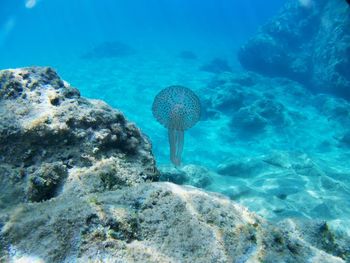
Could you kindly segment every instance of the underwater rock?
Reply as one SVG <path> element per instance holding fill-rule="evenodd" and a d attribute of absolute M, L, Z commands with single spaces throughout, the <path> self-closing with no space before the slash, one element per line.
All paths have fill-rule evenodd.
<path fill-rule="evenodd" d="M 234 71 L 230 72 L 223 72 L 214 76 L 208 85 L 209 88 L 215 89 L 219 89 L 221 90 L 223 88 L 228 89 L 232 89 L 232 87 L 249 87 L 253 86 L 257 84 L 257 82 L 260 82 L 261 77 L 260 75 L 250 71 Z"/>
<path fill-rule="evenodd" d="M 238 54 L 238 57 L 241 64 L 245 69 L 258 72 L 265 75 L 274 77 L 276 76 L 285 77 L 305 83 L 310 79 L 310 73 L 308 67 L 303 63 L 301 58 L 296 59 L 293 54 L 279 45 L 273 37 L 259 37 L 249 41 L 249 42 L 241 48 Z"/>
<path fill-rule="evenodd" d="M 2 203 L 0 207 L 24 201 L 39 201 L 46 200 L 58 195 L 60 191 L 89 192 L 138 183 L 150 180 L 157 180 L 158 175 L 151 149 L 150 143 L 135 125 L 127 121 L 122 113 L 113 109 L 101 101 L 84 99 L 80 96 L 79 91 L 73 88 L 67 83 L 61 80 L 52 68 L 41 68 L 37 67 L 0 71 L 0 154 L 1 188 L 7 190 L 0 193 L 0 199 L 10 201 Z"/>
<path fill-rule="evenodd" d="M 28 200 L 35 202 L 47 200 L 53 197 L 58 194 L 59 187 L 62 186 L 64 181 L 68 175 L 67 167 L 61 163 L 55 162 L 57 163 L 44 163 L 36 170 L 29 176 L 28 194 Z"/>
<path fill-rule="evenodd" d="M 105 42 L 100 44 L 96 46 L 91 50 L 82 55 L 81 58 L 86 59 L 94 59 L 109 58 L 124 57 L 132 55 L 135 53 L 135 50 L 130 46 L 121 42 L 115 41 L 113 42 Z"/>
<path fill-rule="evenodd" d="M 258 134 L 264 131 L 267 126 L 280 127 L 278 126 L 287 125 L 285 107 L 279 102 L 273 99 L 264 98 L 266 99 L 260 99 L 256 101 L 252 104 L 248 106 L 240 108 L 233 116 L 231 120 L 231 128 L 239 130 L 240 134 L 246 136 Z"/>
<path fill-rule="evenodd" d="M 257 74 L 249 72 L 221 72 L 223 73 L 216 74 L 202 93 L 203 107 L 203 117 L 206 119 L 217 119 L 221 113 L 223 113 L 231 116 L 235 112 L 248 103 L 252 102 L 257 96 L 250 91 L 254 89 L 248 89 L 245 87 L 252 87 L 256 85 L 260 85 L 260 80 Z"/>
<path fill-rule="evenodd" d="M 350 123 L 350 105 L 349 101 L 346 100 L 341 98 L 336 97 L 332 97 L 325 94 L 319 94 L 313 98 L 312 103 L 319 111 L 323 115 L 327 116 L 328 120 L 331 120 L 336 121 L 344 127 L 346 128 L 349 127 Z"/>
<path fill-rule="evenodd" d="M 189 180 L 189 178 L 186 173 L 177 167 L 176 167 L 168 165 L 166 166 L 160 166 L 158 167 L 160 174 L 160 181 L 166 182 L 170 182 L 181 185 L 184 184 L 186 184 Z"/>
<path fill-rule="evenodd" d="M 232 118 L 230 126 L 232 129 L 236 129 L 239 130 L 240 134 L 245 137 L 248 137 L 253 135 L 258 134 L 264 131 L 268 124 L 267 120 L 261 116 L 258 112 L 256 112 L 255 108 L 251 106 L 250 106 L 239 109 L 239 110 Z"/>
<path fill-rule="evenodd" d="M 292 217 L 307 218 L 319 218 L 321 214 L 323 219 L 327 219 L 330 225 L 341 232 L 346 232 L 347 228 L 344 224 L 340 225 L 338 221 L 339 216 L 347 209 L 348 199 L 343 202 L 334 202 L 334 197 L 338 196 L 346 198 L 349 192 L 347 185 L 349 181 L 348 173 L 340 173 L 338 170 L 330 168 L 327 163 L 312 156 L 301 152 L 279 151 L 273 151 L 262 155 L 243 157 L 238 155 L 230 160 L 223 162 L 217 167 L 217 172 L 225 177 L 218 180 L 214 180 L 213 185 L 220 184 L 220 192 L 235 200 L 268 219 L 275 220 L 279 220 Z M 230 183 L 219 183 L 226 181 Z M 318 191 L 322 191 L 322 196 Z"/>
<path fill-rule="evenodd" d="M 214 172 L 211 171 L 207 168 L 203 166 L 195 165 L 191 164 L 189 165 L 185 165 L 182 169 L 187 175 L 190 179 L 188 184 L 199 188 L 207 188 L 212 184 L 213 180 L 213 176 L 215 176 Z"/>
<path fill-rule="evenodd" d="M 181 185 L 191 185 L 200 188 L 206 188 L 210 186 L 212 182 L 214 173 L 205 167 L 197 165 L 189 164 L 191 165 L 187 165 L 180 167 L 176 168 L 172 166 L 159 166 L 160 176 L 160 181 L 169 182 L 175 183 Z"/>
<path fill-rule="evenodd" d="M 230 186 L 230 187 L 221 191 L 222 194 L 228 197 L 232 200 L 239 200 L 239 199 L 250 195 L 251 194 L 255 195 L 251 188 L 241 185 L 233 185 L 235 186 Z"/>
<path fill-rule="evenodd" d="M 254 176 L 259 173 L 261 173 L 264 168 L 266 165 L 263 161 L 254 159 L 241 159 L 243 160 L 239 160 L 229 161 L 219 165 L 217 168 L 217 172 L 222 175 L 236 177 L 243 177 L 245 178 Z"/>
<path fill-rule="evenodd" d="M 271 130 L 276 133 L 293 125 L 307 119 L 307 115 L 302 111 L 296 111 L 295 109 L 308 107 L 314 96 L 305 87 L 298 83 L 284 78 L 270 78 L 251 72 L 238 72 L 225 72 L 213 77 L 207 88 L 203 89 L 203 100 L 205 104 L 204 116 L 208 119 L 216 119 L 222 116 L 229 119 L 227 123 L 230 130 L 238 133 L 239 137 L 246 138 L 253 137 L 267 131 Z"/>
<path fill-rule="evenodd" d="M 79 198 L 68 195 L 63 195 L 42 203 L 25 204 L 9 217 L 2 230 L 4 238 L 1 244 L 12 252 L 11 259 L 22 259 L 34 257 L 50 262 L 84 262 L 93 261 L 134 262 L 244 262 L 248 260 L 254 262 L 345 262 L 339 258 L 332 256 L 310 245 L 299 237 L 274 226 L 240 206 L 217 194 L 204 192 L 192 187 L 183 187 L 168 183 L 147 183 L 112 191 L 87 195 Z M 9 260 L 9 254 L 1 250 L 0 259 Z"/>
<path fill-rule="evenodd" d="M 246 69 L 270 76 L 286 77 L 304 84 L 316 92 L 325 92 L 334 94 L 350 100 L 350 32 L 349 27 L 350 21 L 349 10 L 345 1 L 319 0 L 321 1 L 312 1 L 312 5 L 308 6 L 302 5 L 300 1 L 289 1 L 278 16 L 265 25 L 261 27 L 260 32 L 243 46 L 238 53 L 238 57 L 242 66 Z"/>
<path fill-rule="evenodd" d="M 347 131 L 339 138 L 338 139 L 340 146 L 349 147 L 350 147 L 350 131 Z"/>
<path fill-rule="evenodd" d="M 193 60 L 197 59 L 197 55 L 194 52 L 190 51 L 183 51 L 179 53 L 179 57 L 186 60 Z"/>
<path fill-rule="evenodd" d="M 200 67 L 201 72 L 202 71 L 205 71 L 213 73 L 230 72 L 231 70 L 231 68 L 228 63 L 227 60 L 219 58 L 216 58 L 214 59 L 208 63 Z"/>
<path fill-rule="evenodd" d="M 215 93 L 211 99 L 211 107 L 217 110 L 225 112 L 232 111 L 234 111 L 240 108 L 244 105 L 244 100 L 245 96 L 243 92 L 239 90 L 233 90 L 228 93 L 226 90 L 219 90 Z"/>
<path fill-rule="evenodd" d="M 294 218 L 292 219 L 286 219 L 278 222 L 278 226 L 288 232 L 305 240 L 312 245 L 317 248 L 325 251 L 333 255 L 341 258 L 347 262 L 350 262 L 350 238 L 337 232 L 332 230 L 325 221 L 319 220 L 303 220 Z"/>

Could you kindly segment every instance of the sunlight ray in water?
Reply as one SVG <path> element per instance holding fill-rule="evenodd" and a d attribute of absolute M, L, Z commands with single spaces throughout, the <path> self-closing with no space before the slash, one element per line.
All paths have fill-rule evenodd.
<path fill-rule="evenodd" d="M 313 6 L 313 0 L 299 0 L 299 3 L 304 7 L 305 7 L 309 8 Z"/>
<path fill-rule="evenodd" d="M 0 25 L 0 45 L 3 44 L 3 43 L 14 28 L 16 24 L 16 21 L 14 17 L 10 17 L 3 25 Z"/>
<path fill-rule="evenodd" d="M 33 8 L 38 4 L 39 0 L 26 0 L 25 3 L 25 7 L 29 9 L 32 9 Z"/>

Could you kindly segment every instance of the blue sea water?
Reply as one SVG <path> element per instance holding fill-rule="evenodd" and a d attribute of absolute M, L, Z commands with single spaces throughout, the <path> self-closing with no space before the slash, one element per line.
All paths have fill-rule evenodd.
<path fill-rule="evenodd" d="M 226 60 L 232 71 L 239 72 L 243 70 L 237 58 L 238 49 L 258 32 L 259 27 L 277 15 L 286 0 L 215 0 L 151 0 L 147 1 L 123 0 L 26 0 L 0 0 L 0 69 L 30 66 L 52 66 L 62 78 L 81 91 L 83 96 L 102 100 L 125 113 L 128 119 L 136 123 L 151 140 L 158 165 L 170 164 L 167 131 L 153 118 L 151 110 L 153 99 L 160 90 L 171 85 L 182 85 L 190 88 L 197 93 L 206 108 L 205 101 L 215 88 L 216 73 L 199 69 L 215 58 Z M 185 133 L 185 145 L 183 155 L 183 165 L 196 164 L 218 172 L 212 175 L 213 183 L 206 189 L 224 193 L 262 215 L 272 219 L 292 216 L 327 219 L 338 225 L 349 223 L 350 203 L 349 181 L 350 169 L 348 163 L 349 149 L 336 146 L 336 140 L 344 129 L 339 123 L 330 123 L 328 119 L 310 106 L 316 101 L 305 102 L 302 106 L 295 105 L 293 99 L 284 95 L 282 90 L 274 90 L 273 86 L 282 83 L 266 80 L 254 90 L 246 86 L 244 96 L 254 98 L 270 90 L 277 100 L 288 106 L 291 113 L 295 118 L 287 125 L 274 129 L 268 126 L 267 131 L 256 137 L 242 136 L 232 128 L 230 113 L 210 118 L 203 117 L 197 125 Z M 83 58 L 102 43 L 122 43 L 133 50 L 130 55 L 107 56 L 95 52 L 95 58 Z M 178 55 L 187 50 L 195 55 L 196 59 L 185 59 Z M 266 163 L 275 163 L 274 167 L 266 169 Z"/>
<path fill-rule="evenodd" d="M 212 77 L 211 73 L 198 71 L 200 65 L 216 57 L 224 58 L 235 68 L 240 68 L 236 56 L 237 49 L 257 31 L 258 27 L 279 11 L 285 0 L 272 0 L 267 4 L 257 0 L 243 1 L 167 1 L 157 0 L 147 1 L 107 0 L 101 2 L 96 0 L 80 1 L 44 0 L 2 0 L 0 11 L 0 69 L 38 65 L 43 66 L 51 66 L 57 70 L 61 77 L 79 89 L 83 95 L 91 98 L 102 99 L 123 111 L 129 119 L 136 122 L 154 142 L 154 150 L 161 164 L 168 160 L 166 132 L 152 119 L 151 106 L 154 95 L 162 88 L 175 84 L 186 85 L 195 90 L 206 86 Z M 133 56 L 113 59 L 89 60 L 80 59 L 82 55 L 99 44 L 107 41 L 119 41 L 131 46 L 138 52 Z M 179 59 L 178 54 L 183 50 L 194 51 L 199 58 L 195 61 Z M 184 156 L 188 156 L 188 161 L 207 162 L 199 155 L 193 157 L 190 152 Z M 199 126 L 190 132 L 194 136 L 203 129 Z M 209 153 L 203 153 L 203 158 L 211 158 Z M 188 144 L 193 143 L 190 138 Z M 207 152 L 206 148 L 200 151 Z"/>

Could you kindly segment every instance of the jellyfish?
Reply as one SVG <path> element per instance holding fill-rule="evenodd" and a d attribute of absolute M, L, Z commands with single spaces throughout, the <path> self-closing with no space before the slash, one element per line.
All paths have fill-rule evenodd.
<path fill-rule="evenodd" d="M 154 116 L 158 122 L 168 129 L 168 136 L 170 148 L 170 161 L 176 166 L 180 166 L 181 162 L 181 157 L 184 145 L 184 131 L 194 126 L 200 120 L 201 109 L 200 100 L 194 92 L 188 88 L 176 85 L 168 87 L 160 91 L 155 98 L 152 107 L 152 111 Z"/>

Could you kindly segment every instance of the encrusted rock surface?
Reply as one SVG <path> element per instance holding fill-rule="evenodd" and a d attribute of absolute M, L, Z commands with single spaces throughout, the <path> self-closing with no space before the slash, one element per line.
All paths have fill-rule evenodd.
<path fill-rule="evenodd" d="M 328 92 L 345 98 L 350 100 L 350 31 L 349 27 L 350 21 L 350 8 L 345 1 L 317 0 L 319 1 L 296 1 L 292 0 L 287 2 L 284 8 L 279 15 L 261 28 L 257 35 L 245 44 L 241 49 L 238 56 L 243 68 L 271 76 L 286 77 L 308 85 L 308 87 L 318 92 Z"/>
<path fill-rule="evenodd" d="M 191 185 L 200 188 L 208 188 L 212 183 L 213 176 L 216 174 L 205 167 L 191 164 L 180 167 L 176 167 L 163 165 L 159 167 L 160 173 L 160 181 L 171 182 L 182 185 Z"/>
<path fill-rule="evenodd" d="M 127 121 L 121 112 L 113 109 L 101 101 L 82 99 L 78 90 L 61 80 L 51 68 L 24 68 L 26 69 L 4 70 L 0 72 L 0 164 L 1 176 L 0 183 L 2 190 L 0 196 L 0 208 L 17 203 L 27 201 L 40 201 L 49 199 L 57 195 L 62 191 L 73 191 L 77 194 L 83 192 L 93 192 L 157 179 L 158 175 L 152 154 L 150 142 L 144 137 L 135 125 Z"/>
<path fill-rule="evenodd" d="M 46 202 L 21 205 L 8 216 L 8 220 L 2 229 L 3 245 L 19 259 L 30 258 L 39 258 L 51 262 L 89 262 L 89 260 L 105 262 L 252 262 L 342 262 L 341 259 L 331 256 L 311 246 L 292 232 L 285 232 L 261 219 L 246 209 L 219 195 L 204 192 L 195 188 L 183 187 L 168 183 L 147 183 L 114 191 L 92 194 L 77 198 L 65 194 Z"/>
<path fill-rule="evenodd" d="M 22 69 L 0 71 L 0 141 L 1 145 L 0 178 L 1 193 L 0 220 L 0 262 L 7 262 L 200 262 L 344 262 L 341 258 L 325 253 L 321 247 L 310 245 L 303 236 L 291 229 L 281 229 L 221 195 L 164 182 L 156 182 L 158 175 L 150 144 L 136 127 L 125 119 L 121 113 L 100 102 L 81 98 L 78 91 L 62 81 L 51 68 L 26 68 Z M 203 168 L 190 166 L 184 171 L 194 177 L 205 172 Z"/>

